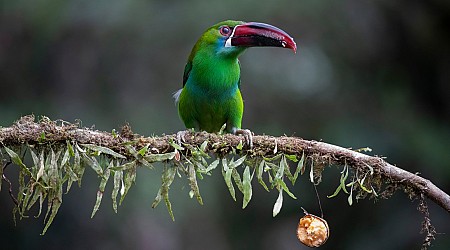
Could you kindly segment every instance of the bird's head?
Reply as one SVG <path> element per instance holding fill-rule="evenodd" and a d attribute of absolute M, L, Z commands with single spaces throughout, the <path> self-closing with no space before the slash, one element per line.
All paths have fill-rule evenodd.
<path fill-rule="evenodd" d="M 245 22 L 228 20 L 215 24 L 206 31 L 198 41 L 193 51 L 197 51 L 200 49 L 208 49 L 218 55 L 225 56 L 232 56 L 236 57 L 248 47 L 261 47 L 266 46 L 287 48 L 292 49 L 295 53 L 297 48 L 293 38 L 284 31 L 274 26 L 268 24 L 253 22 Z"/>

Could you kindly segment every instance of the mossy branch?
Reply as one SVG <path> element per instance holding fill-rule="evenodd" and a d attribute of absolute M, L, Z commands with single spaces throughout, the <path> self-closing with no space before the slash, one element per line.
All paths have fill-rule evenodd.
<path fill-rule="evenodd" d="M 81 180 L 85 165 L 89 165 L 102 179 L 97 196 L 97 201 L 92 217 L 97 211 L 107 182 L 110 176 L 114 179 L 113 206 L 117 212 L 116 198 L 120 188 L 121 202 L 136 177 L 136 167 L 141 166 L 151 167 L 154 162 L 166 162 L 162 179 L 162 185 L 152 206 L 164 200 L 173 219 L 168 193 L 169 187 L 177 173 L 185 174 L 189 179 L 191 190 L 190 195 L 203 204 L 196 180 L 204 174 L 208 175 L 221 163 L 223 176 L 233 198 L 235 199 L 233 182 L 244 195 L 243 208 L 247 205 L 251 198 L 251 182 L 255 173 L 260 184 L 267 190 L 275 188 L 281 193 L 273 208 L 275 216 L 281 207 L 283 191 L 295 198 L 284 182 L 284 176 L 294 184 L 299 174 L 303 174 L 306 169 L 306 163 L 310 165 L 309 179 L 317 185 L 321 179 L 321 173 L 327 165 L 343 166 L 340 185 L 331 197 L 350 188 L 349 202 L 351 206 L 354 192 L 357 198 L 390 196 L 396 189 L 402 189 L 412 198 L 423 200 L 424 195 L 450 213 L 450 196 L 434 185 L 431 181 L 390 164 L 380 157 L 367 155 L 354 150 L 321 142 L 305 140 L 297 137 L 257 135 L 253 137 L 253 149 L 243 145 L 243 137 L 227 134 L 223 135 L 203 132 L 187 132 L 184 142 L 181 146 L 175 143 L 177 135 L 166 135 L 155 137 L 143 137 L 133 133 L 128 125 L 124 126 L 119 134 L 93 130 L 62 121 L 52 121 L 45 117 L 36 123 L 34 116 L 24 116 L 10 127 L 0 128 L 0 151 L 3 162 L 2 170 L 11 162 L 21 167 L 20 188 L 19 193 L 28 194 L 28 197 L 18 197 L 17 206 L 19 213 L 23 216 L 25 208 L 29 209 L 39 198 L 41 208 L 43 199 L 48 198 L 48 212 L 52 220 L 62 201 L 62 184 L 67 181 L 68 190 L 72 182 Z M 35 165 L 29 169 L 21 160 L 20 154 L 24 147 L 30 147 Z M 351 183 L 345 183 L 350 169 L 353 177 Z M 420 202 L 420 209 L 426 210 L 425 202 Z M 97 159 L 100 154 L 106 155 L 105 159 Z M 1 173 L 4 181 L 9 182 L 4 173 Z M 429 224 L 427 232 L 434 232 Z M 29 179 L 29 184 L 25 184 L 25 176 Z M 264 182 L 268 180 L 270 184 L 269 188 Z M 433 239 L 432 233 L 426 237 Z M 238 166 L 243 174 L 239 175 Z M 212 156 L 215 161 L 208 160 Z M 290 172 L 294 167 L 294 175 Z M 290 166 L 296 161 L 296 166 Z M 240 159 L 234 160 L 235 155 Z M 34 151 L 42 153 L 37 155 Z M 40 188 L 39 193 L 35 190 Z"/>

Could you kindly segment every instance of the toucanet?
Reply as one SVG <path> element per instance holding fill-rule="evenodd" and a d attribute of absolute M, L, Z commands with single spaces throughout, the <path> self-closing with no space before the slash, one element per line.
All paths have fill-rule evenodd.
<path fill-rule="evenodd" d="M 296 52 L 297 47 L 292 37 L 282 30 L 269 24 L 228 20 L 218 23 L 207 29 L 195 44 L 185 66 L 183 78 L 183 88 L 176 92 L 174 96 L 180 118 L 188 129 L 192 128 L 209 132 L 218 132 L 225 123 L 226 131 L 230 133 L 244 135 L 247 143 L 252 145 L 252 134 L 249 130 L 241 128 L 244 105 L 240 89 L 240 66 L 238 58 L 248 47 L 261 47 L 265 46 L 287 48 Z M 184 134 L 179 134 L 178 137 L 184 137 Z"/>

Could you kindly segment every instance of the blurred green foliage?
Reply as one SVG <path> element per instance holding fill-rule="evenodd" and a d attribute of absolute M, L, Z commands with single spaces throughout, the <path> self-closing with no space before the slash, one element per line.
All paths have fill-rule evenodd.
<path fill-rule="evenodd" d="M 84 126 L 110 131 L 129 121 L 135 132 L 145 135 L 172 133 L 182 129 L 171 95 L 180 88 L 184 64 L 195 41 L 208 26 L 226 19 L 266 22 L 283 28 L 296 39 L 299 49 L 296 55 L 277 49 L 251 49 L 241 57 L 243 94 L 245 101 L 244 126 L 259 134 L 294 135 L 355 148 L 368 146 L 374 149 L 374 154 L 386 156 L 388 161 L 430 179 L 444 190 L 450 190 L 450 3 L 441 0 L 419 1 L 356 1 L 264 1 L 206 1 L 202 0 L 184 1 L 10 1 L 2 0 L 0 7 L 0 126 L 8 126 L 22 115 L 33 113 L 70 121 L 81 119 Z M 177 221 L 172 223 L 163 206 L 152 211 L 151 202 L 160 185 L 160 173 L 141 171 L 134 186 L 130 189 L 129 198 L 116 216 L 106 200 L 94 218 L 90 219 L 98 182 L 92 174 L 86 176 L 82 189 L 75 188 L 66 198 L 52 226 L 44 237 L 39 236 L 43 225 L 41 220 L 28 219 L 13 225 L 10 214 L 13 204 L 7 192 L 0 192 L 1 225 L 0 240 L 3 249 L 78 249 L 83 248 L 106 249 L 302 249 L 295 235 L 296 224 L 302 213 L 300 205 L 312 212 L 317 209 L 314 191 L 304 175 L 291 190 L 299 199 L 286 201 L 279 215 L 273 219 L 270 212 L 278 194 L 267 194 L 262 188 L 253 190 L 252 201 L 245 210 L 231 199 L 219 173 L 200 182 L 204 206 L 188 198 L 189 183 L 175 179 L 170 196 Z M 421 218 L 415 204 L 406 199 L 403 194 L 376 203 L 366 200 L 349 207 L 345 195 L 329 199 L 339 181 L 339 169 L 329 169 L 319 187 L 325 214 L 332 233 L 324 249 L 417 249 L 423 238 L 419 233 Z M 448 213 L 430 203 L 431 217 L 439 233 L 434 249 L 450 249 L 450 226 Z M 14 169 L 7 169 L 7 174 L 14 180 Z"/>

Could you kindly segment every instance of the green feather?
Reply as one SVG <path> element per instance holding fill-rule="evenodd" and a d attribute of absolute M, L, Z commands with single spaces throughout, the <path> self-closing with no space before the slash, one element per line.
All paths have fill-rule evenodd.
<path fill-rule="evenodd" d="M 220 34 L 219 29 L 224 25 L 232 27 L 243 23 L 238 21 L 226 21 L 217 24 L 207 29 L 194 46 L 186 64 L 183 77 L 183 89 L 176 94 L 178 112 L 186 127 L 204 130 L 210 132 L 218 132 L 224 123 L 226 123 L 228 132 L 241 128 L 241 124 L 243 112 L 243 102 L 240 90 L 240 69 L 238 57 L 245 49 L 241 47 L 225 48 L 225 38 Z"/>

